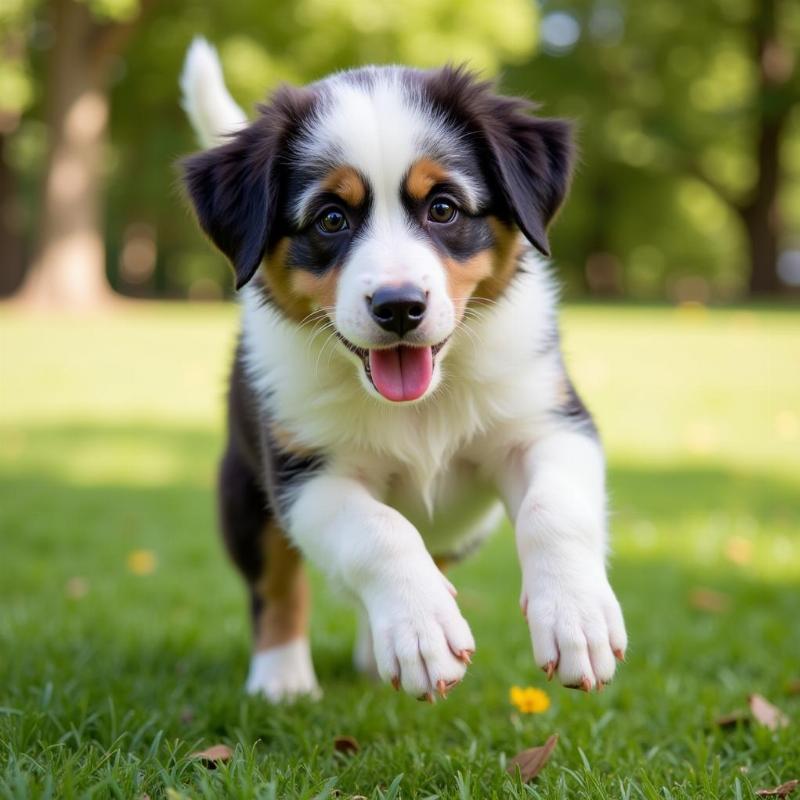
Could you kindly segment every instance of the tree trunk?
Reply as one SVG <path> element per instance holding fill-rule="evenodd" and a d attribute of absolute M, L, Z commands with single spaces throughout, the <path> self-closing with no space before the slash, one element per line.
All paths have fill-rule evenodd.
<path fill-rule="evenodd" d="M 0 132 L 0 297 L 5 297 L 13 293 L 20 285 L 24 271 L 24 241 L 21 203 L 18 194 L 18 184 L 15 173 L 7 161 L 5 151 L 8 139 L 4 134 Z"/>
<path fill-rule="evenodd" d="M 777 266 L 782 230 L 782 223 L 778 199 L 781 180 L 780 147 L 782 135 L 791 105 L 786 92 L 793 70 L 793 57 L 778 37 L 776 0 L 760 0 L 756 6 L 758 10 L 752 29 L 753 50 L 757 61 L 759 80 L 756 98 L 758 127 L 755 157 L 757 168 L 757 180 L 750 197 L 738 209 L 744 224 L 751 262 L 751 271 L 748 286 L 750 295 L 769 295 L 778 293 L 782 288 L 777 271 Z"/>
<path fill-rule="evenodd" d="M 95 25 L 87 4 L 73 0 L 54 0 L 52 7 L 56 37 L 47 67 L 47 120 L 50 139 L 42 196 L 38 252 L 24 283 L 20 299 L 35 305 L 83 310 L 103 304 L 113 296 L 106 277 L 101 207 L 102 174 L 108 119 L 108 98 L 104 77 L 93 54 L 91 40 Z"/>
<path fill-rule="evenodd" d="M 778 197 L 780 173 L 779 156 L 781 125 L 764 121 L 760 130 L 757 153 L 758 179 L 752 198 L 740 211 L 747 237 L 751 266 L 748 288 L 750 295 L 767 295 L 779 293 L 782 287 L 778 277 L 777 268 L 780 242 L 781 224 Z"/>

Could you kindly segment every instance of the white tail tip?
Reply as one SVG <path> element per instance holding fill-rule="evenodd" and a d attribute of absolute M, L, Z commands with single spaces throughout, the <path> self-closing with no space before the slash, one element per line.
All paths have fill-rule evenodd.
<path fill-rule="evenodd" d="M 247 118 L 244 112 L 234 101 L 225 85 L 221 64 L 216 49 L 201 37 L 196 37 L 192 42 L 187 52 L 180 78 L 181 104 L 188 116 L 203 147 L 208 147 L 221 143 L 227 134 L 233 133 L 247 124 Z"/>

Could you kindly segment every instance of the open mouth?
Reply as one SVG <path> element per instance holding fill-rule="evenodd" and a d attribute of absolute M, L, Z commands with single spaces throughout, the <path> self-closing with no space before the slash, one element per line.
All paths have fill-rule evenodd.
<path fill-rule="evenodd" d="M 338 336 L 347 348 L 361 359 L 367 376 L 374 387 L 385 399 L 395 402 L 406 402 L 416 400 L 423 396 L 428 389 L 432 380 L 436 356 L 448 339 L 432 346 L 397 345 L 392 347 L 367 349 L 358 347 L 340 335 Z"/>

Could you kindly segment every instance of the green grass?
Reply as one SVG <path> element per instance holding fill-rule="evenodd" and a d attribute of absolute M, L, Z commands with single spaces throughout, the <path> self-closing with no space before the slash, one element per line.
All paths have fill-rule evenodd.
<path fill-rule="evenodd" d="M 466 680 L 445 702 L 430 706 L 359 679 L 349 667 L 354 621 L 348 607 L 316 579 L 313 650 L 326 695 L 322 702 L 276 708 L 241 694 L 249 650 L 244 589 L 223 555 L 214 527 L 212 478 L 221 441 L 223 383 L 237 322 L 232 308 L 162 306 L 126 310 L 105 318 L 24 318 L 3 310 L 0 323 L 0 797 L 276 797 L 478 797 L 607 798 L 752 797 L 753 789 L 800 777 L 800 696 L 789 695 L 787 684 L 800 669 L 800 313 L 759 310 L 721 311 L 579 307 L 565 314 L 566 349 L 578 384 L 595 412 L 608 446 L 614 534 L 612 578 L 626 614 L 631 642 L 628 660 L 604 694 L 588 696 L 547 684 L 532 663 L 528 637 L 517 607 L 519 576 L 509 529 L 503 529 L 476 558 L 454 571 L 462 608 L 476 635 L 478 652 Z M 793 719 L 791 727 L 775 732 L 754 725 L 723 732 L 713 726 L 715 716 L 742 706 L 754 690 L 772 699 Z M 504 774 L 506 758 L 557 731 L 562 738 L 548 766 L 528 788 Z M 520 717 L 507 702 L 511 684 L 546 687 L 553 704 L 545 714 Z M 231 763 L 211 772 L 188 757 L 195 750 L 220 741 L 236 747 Z M 688 596 L 698 585 L 726 593 L 731 607 L 717 615 L 692 608 Z M 133 575 L 126 559 L 135 550 L 152 550 L 157 560 L 153 574 Z M 362 749 L 350 758 L 333 753 L 332 739 L 340 733 L 356 736 Z"/>

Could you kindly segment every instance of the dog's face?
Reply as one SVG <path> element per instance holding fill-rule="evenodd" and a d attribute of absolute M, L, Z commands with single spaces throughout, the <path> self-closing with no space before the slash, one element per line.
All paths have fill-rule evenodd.
<path fill-rule="evenodd" d="M 391 402 L 414 402 L 431 393 L 439 381 L 438 362 L 470 303 L 490 302 L 500 295 L 516 271 L 522 236 L 547 255 L 546 227 L 563 199 L 569 180 L 571 153 L 569 126 L 561 121 L 534 118 L 525 102 L 500 96 L 465 71 L 449 68 L 428 72 L 392 67 L 341 73 L 306 89 L 281 89 L 253 123 L 222 146 L 186 159 L 186 182 L 202 227 L 234 264 L 238 289 L 258 275 L 267 300 L 299 324 L 332 323 L 342 352 L 354 362 L 366 391 Z"/>

